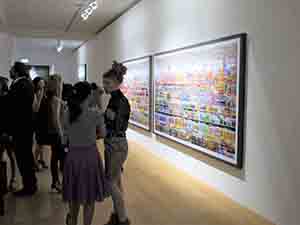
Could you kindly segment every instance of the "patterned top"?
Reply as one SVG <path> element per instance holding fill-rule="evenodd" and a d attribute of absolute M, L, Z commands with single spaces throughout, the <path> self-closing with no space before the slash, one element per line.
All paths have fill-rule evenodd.
<path fill-rule="evenodd" d="M 64 121 L 64 125 L 65 133 L 68 137 L 70 146 L 77 146 L 96 145 L 96 129 L 97 129 L 101 137 L 105 137 L 106 133 L 104 119 L 104 113 L 100 110 L 96 108 L 92 108 L 88 107 L 88 103 L 86 102 L 82 104 L 82 108 L 83 112 L 76 121 L 70 124 L 69 119 L 69 112 L 67 111 L 65 112 Z"/>
<path fill-rule="evenodd" d="M 105 117 L 105 121 L 107 132 L 107 137 L 113 136 L 124 135 L 128 127 L 128 123 L 130 116 L 130 105 L 127 99 L 120 90 L 118 90 L 111 93 L 111 98 L 108 104 Z M 107 114 L 107 110 L 112 110 L 115 114 L 115 118 L 112 120 L 108 118 Z"/>

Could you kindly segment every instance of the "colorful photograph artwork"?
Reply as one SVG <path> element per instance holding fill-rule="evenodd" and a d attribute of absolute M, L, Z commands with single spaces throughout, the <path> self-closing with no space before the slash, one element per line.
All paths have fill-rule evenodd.
<path fill-rule="evenodd" d="M 154 131 L 155 133 L 168 138 L 236 166 L 241 166 L 242 151 L 240 129 L 239 123 L 240 119 L 239 105 L 242 101 L 240 94 L 241 87 L 240 78 L 245 75 L 241 73 L 241 37 L 225 40 L 176 51 L 156 55 L 154 58 L 154 99 L 155 103 L 154 116 Z"/>
<path fill-rule="evenodd" d="M 150 58 L 146 58 L 142 59 L 136 60 L 124 63 L 128 70 L 121 88 L 122 91 L 128 99 L 130 103 L 131 108 L 131 112 L 130 123 L 137 126 L 145 129 L 150 131 Z"/>

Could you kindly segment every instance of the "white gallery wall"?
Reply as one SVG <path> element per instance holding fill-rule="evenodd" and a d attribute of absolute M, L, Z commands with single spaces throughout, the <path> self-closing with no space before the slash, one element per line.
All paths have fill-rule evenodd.
<path fill-rule="evenodd" d="M 99 82 L 101 78 L 95 75 L 108 69 L 113 59 L 124 60 L 173 49 L 242 32 L 248 32 L 248 39 L 247 105 L 246 112 L 245 137 L 245 159 L 242 179 L 234 177 L 203 162 L 193 160 L 188 156 L 146 138 L 147 145 L 152 144 L 153 151 L 199 179 L 214 187 L 236 201 L 264 216 L 278 225 L 300 225 L 300 219 L 300 179 L 299 174 L 300 168 L 299 133 L 300 121 L 299 87 L 300 81 L 299 67 L 300 53 L 299 49 L 300 37 L 299 23 L 300 19 L 300 0 L 294 0 L 184 0 L 144 0 L 97 36 L 96 40 L 89 42 L 78 51 L 78 63 L 88 63 L 89 67 L 93 67 L 93 78 Z M 142 137 L 136 139 L 143 141 Z"/>
<path fill-rule="evenodd" d="M 76 64 L 78 65 L 83 64 L 87 64 L 87 76 L 89 81 L 98 82 L 96 83 L 101 84 L 102 80 L 102 75 L 104 64 L 104 58 L 105 56 L 103 42 L 100 37 L 95 37 L 95 39 L 88 42 L 80 48 L 80 54 L 77 53 Z"/>
<path fill-rule="evenodd" d="M 34 65 L 46 65 L 50 66 L 50 72 L 58 73 L 63 76 L 64 82 L 69 83 L 74 83 L 78 81 L 77 70 L 77 56 L 73 53 L 71 49 L 65 49 L 59 54 L 54 47 L 40 46 L 39 44 L 35 44 L 34 38 L 31 43 L 27 38 L 25 41 L 21 38 L 16 38 L 16 60 L 20 60 L 22 58 L 29 58 L 29 64 Z"/>
<path fill-rule="evenodd" d="M 7 33 L 0 33 L 0 76 L 10 77 L 9 76 L 9 72 L 11 65 L 13 62 L 15 58 L 15 37 Z"/>

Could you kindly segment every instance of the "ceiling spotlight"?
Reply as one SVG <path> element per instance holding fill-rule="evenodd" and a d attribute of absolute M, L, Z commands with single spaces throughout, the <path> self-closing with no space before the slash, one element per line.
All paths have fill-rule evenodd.
<path fill-rule="evenodd" d="M 94 10 L 96 10 L 98 7 L 97 1 L 95 1 L 91 3 L 90 4 L 89 6 Z"/>
<path fill-rule="evenodd" d="M 61 52 L 63 48 L 64 47 L 61 46 L 57 47 L 57 52 Z"/>
<path fill-rule="evenodd" d="M 29 63 L 29 59 L 27 58 L 21 58 L 20 61 L 21 62 L 25 64 Z"/>
<path fill-rule="evenodd" d="M 57 43 L 57 45 L 56 49 L 59 54 L 62 50 L 63 48 L 63 46 L 62 41 L 60 40 L 58 40 Z"/>
<path fill-rule="evenodd" d="M 91 0 L 93 1 L 89 1 L 87 5 L 86 3 L 86 6 L 82 7 L 81 16 L 83 20 L 87 20 L 90 15 L 92 15 L 92 14 L 94 11 L 95 10 L 99 7 L 98 6 L 97 0 Z"/>

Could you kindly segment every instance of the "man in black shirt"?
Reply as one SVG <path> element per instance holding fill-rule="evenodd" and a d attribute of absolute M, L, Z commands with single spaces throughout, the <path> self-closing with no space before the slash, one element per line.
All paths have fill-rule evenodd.
<path fill-rule="evenodd" d="M 37 180 L 35 175 L 34 166 L 34 159 L 32 151 L 33 139 L 33 110 L 34 92 L 32 83 L 29 76 L 29 68 L 24 63 L 16 62 L 10 71 L 10 75 L 13 80 L 11 87 L 8 94 L 9 105 L 10 121 L 10 128 L 13 139 L 15 146 L 15 153 L 17 162 L 22 178 L 23 185 L 23 189 L 19 191 L 14 193 L 17 196 L 24 196 L 33 195 L 37 190 Z"/>

